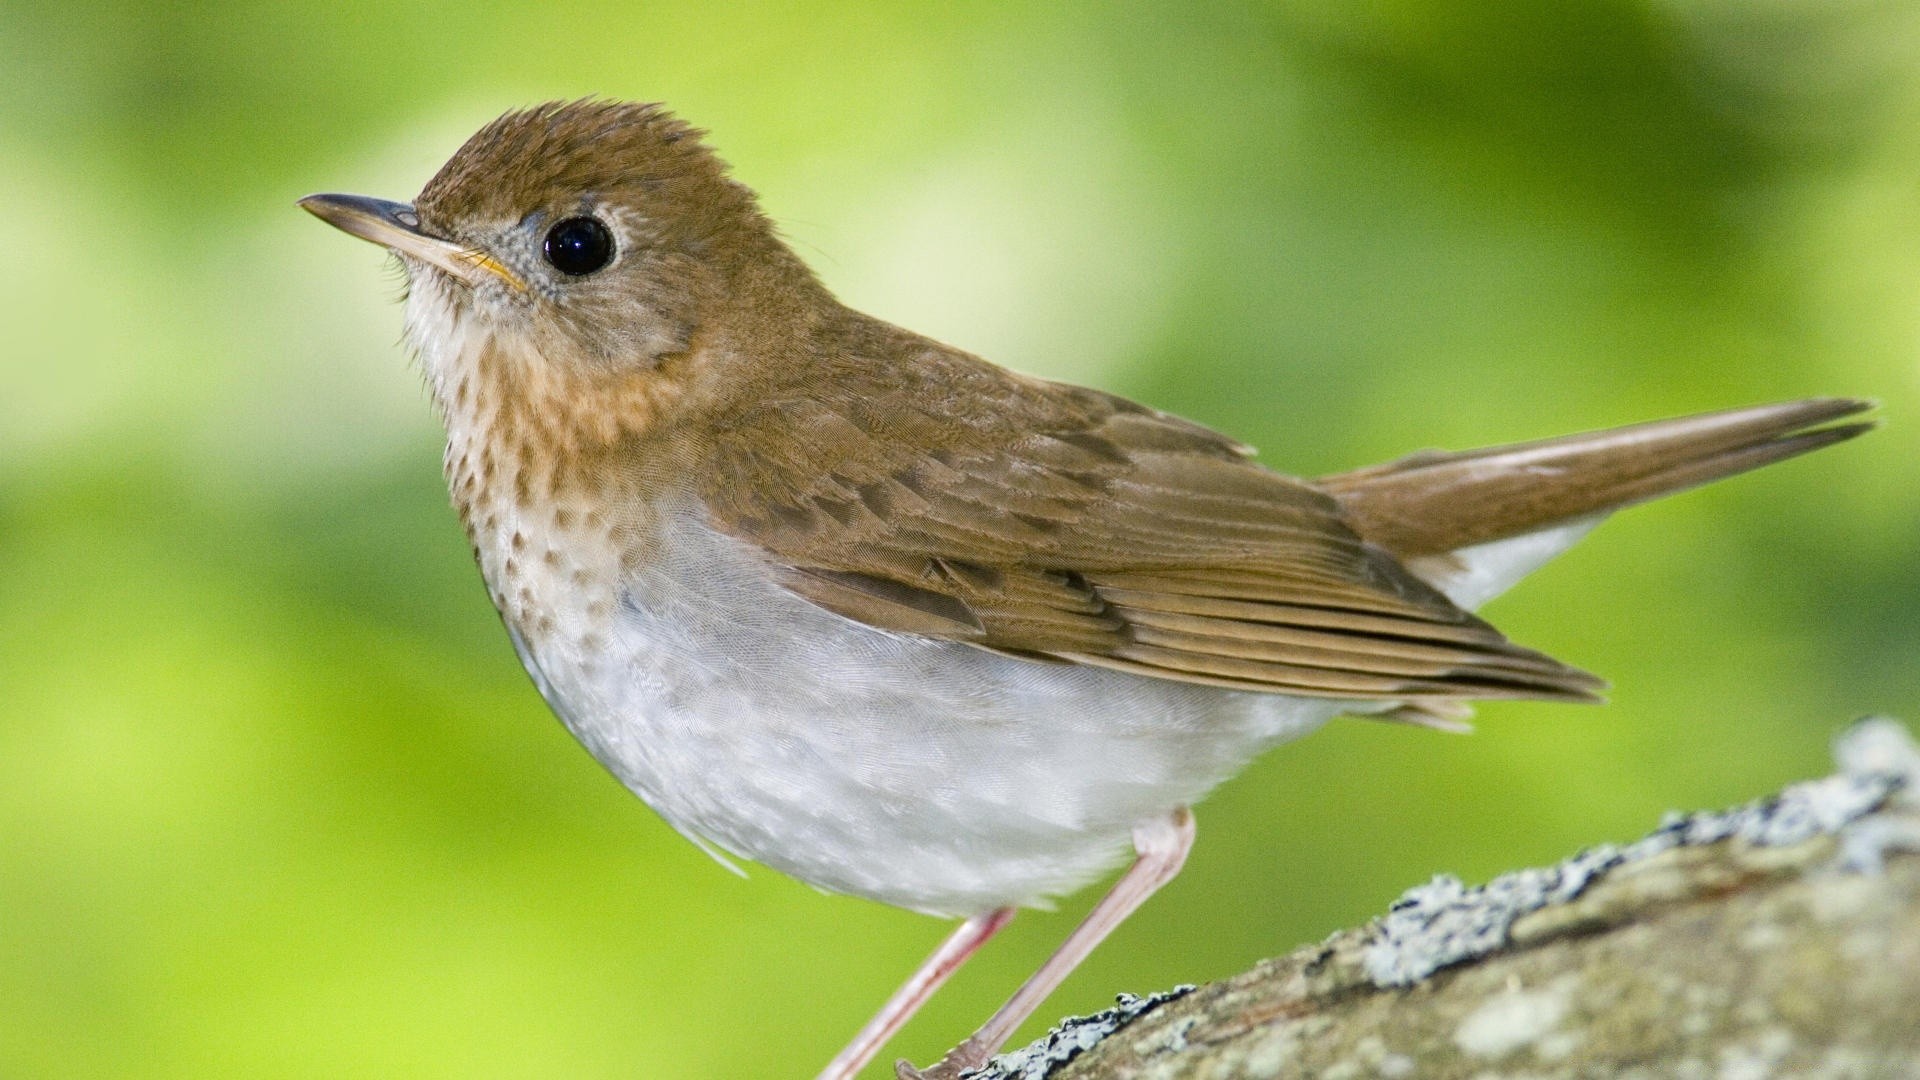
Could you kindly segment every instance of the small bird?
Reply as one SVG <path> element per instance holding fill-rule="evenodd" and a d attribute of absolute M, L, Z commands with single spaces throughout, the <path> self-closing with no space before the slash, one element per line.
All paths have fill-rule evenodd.
<path fill-rule="evenodd" d="M 408 275 L 404 326 L 446 427 L 445 476 L 480 569 L 520 659 L 552 711 L 601 763 L 680 832 L 719 860 L 752 859 L 824 889 L 964 921 L 825 1070 L 821 1080 L 852 1078 L 945 980 L 1021 908 L 1076 890 L 1132 855 L 1131 866 L 1059 949 L 984 1026 L 925 1072 L 899 1062 L 899 1077 L 950 1078 L 982 1065 L 1091 949 L 1180 868 L 1195 835 L 1190 806 L 1257 755 L 1346 713 L 1454 730 L 1473 699 L 1597 700 L 1601 680 L 1509 640 L 1472 612 L 1624 506 L 1811 451 L 1862 433 L 1864 402 L 1815 398 L 1472 452 L 1431 452 L 1312 481 L 1261 467 L 1246 446 L 1198 424 L 1097 390 L 1025 376 L 841 305 L 805 266 L 694 129 L 658 105 L 581 100 L 507 113 L 467 140 L 410 205 L 351 195 L 310 195 L 299 204 L 334 226 L 396 252 Z"/>

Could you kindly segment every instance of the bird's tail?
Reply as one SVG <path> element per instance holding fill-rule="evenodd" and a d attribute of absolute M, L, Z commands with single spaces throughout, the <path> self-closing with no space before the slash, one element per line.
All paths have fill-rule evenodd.
<path fill-rule="evenodd" d="M 1872 408 L 1870 401 L 1822 398 L 1721 411 L 1527 443 L 1455 453 L 1427 451 L 1376 466 L 1323 478 L 1316 482 L 1340 501 L 1359 535 L 1406 560 L 1434 556 L 1549 529 L 1753 469 L 1851 438 L 1873 428 L 1872 422 L 1830 423 Z"/>

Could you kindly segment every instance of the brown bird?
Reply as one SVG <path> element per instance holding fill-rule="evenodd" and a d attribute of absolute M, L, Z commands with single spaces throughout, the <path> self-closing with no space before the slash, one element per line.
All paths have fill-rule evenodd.
<path fill-rule="evenodd" d="M 1826 425 L 1868 406 L 1827 399 L 1768 405 L 1462 454 L 1431 452 L 1311 482 L 1256 465 L 1247 448 L 1200 425 L 1099 391 L 1021 375 L 841 305 L 791 251 L 696 131 L 656 105 L 577 101 L 507 114 L 472 136 L 410 205 L 337 194 L 301 200 L 318 217 L 398 253 L 409 277 L 405 328 L 448 428 L 445 477 L 518 656 L 552 709 L 597 759 L 681 832 L 715 856 L 753 859 L 823 888 L 965 921 L 820 1076 L 850 1078 L 1014 909 L 1077 889 L 1132 852 L 1132 866 L 1054 956 L 985 1025 L 921 1077 L 950 1077 L 983 1063 L 1096 943 L 1180 868 L 1194 834 L 1189 806 L 1261 752 L 1347 713 L 1452 728 L 1476 698 L 1596 699 L 1599 679 L 1514 643 L 1470 611 L 1558 553 L 1615 509 L 1848 439 L 1869 424 Z"/>

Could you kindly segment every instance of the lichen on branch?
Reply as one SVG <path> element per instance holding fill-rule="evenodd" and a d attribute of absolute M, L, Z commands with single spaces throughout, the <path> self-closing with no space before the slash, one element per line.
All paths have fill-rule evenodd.
<path fill-rule="evenodd" d="M 1067 1022 L 1039 1042 L 996 1059 L 978 1080 L 1174 1080 L 1181 1077 L 1362 1078 L 1681 1076 L 1920 1078 L 1920 746 L 1894 721 L 1870 718 L 1851 727 L 1836 741 L 1838 772 L 1733 810 L 1669 815 L 1653 833 L 1630 844 L 1588 849 L 1553 867 L 1517 871 L 1475 888 L 1445 876 L 1411 890 L 1380 919 L 1207 987 L 1124 1001 L 1108 1013 Z"/>

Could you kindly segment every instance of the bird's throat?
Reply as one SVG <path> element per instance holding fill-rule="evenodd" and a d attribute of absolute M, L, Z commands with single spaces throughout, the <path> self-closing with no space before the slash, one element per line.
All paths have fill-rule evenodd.
<path fill-rule="evenodd" d="M 623 567 L 647 553 L 661 507 L 677 498 L 666 443 L 648 437 L 667 391 L 637 373 L 620 379 L 590 378 L 568 363 L 549 361 L 519 340 L 480 330 L 450 299 L 416 291 L 409 301 L 409 332 L 448 435 L 442 464 L 448 489 L 494 603 L 510 626 L 531 646 L 562 632 L 584 639 L 576 644 L 591 648 L 597 626 L 610 617 Z"/>

